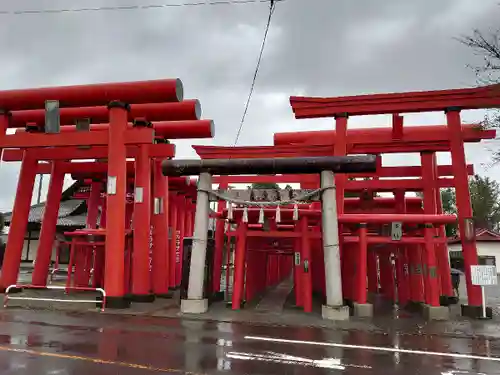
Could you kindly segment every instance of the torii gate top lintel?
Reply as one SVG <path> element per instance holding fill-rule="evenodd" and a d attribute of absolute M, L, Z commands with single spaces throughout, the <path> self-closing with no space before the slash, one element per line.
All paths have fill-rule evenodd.
<path fill-rule="evenodd" d="M 297 119 L 331 117 L 349 115 L 349 116 L 358 115 L 389 114 L 442 111 L 449 108 L 462 109 L 472 109 L 495 108 L 500 107 L 500 84 L 486 86 L 474 88 L 397 93 L 390 93 L 326 98 L 318 97 L 306 97 L 290 96 L 290 103 Z"/>

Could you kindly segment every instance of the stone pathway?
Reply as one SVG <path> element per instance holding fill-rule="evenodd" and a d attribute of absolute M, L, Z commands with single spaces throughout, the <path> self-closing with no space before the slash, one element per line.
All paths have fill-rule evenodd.
<path fill-rule="evenodd" d="M 272 289 L 266 292 L 266 293 L 258 304 L 255 308 L 255 311 L 260 312 L 277 313 L 281 313 L 288 296 L 293 288 L 293 283 L 292 279 L 287 279 Z"/>

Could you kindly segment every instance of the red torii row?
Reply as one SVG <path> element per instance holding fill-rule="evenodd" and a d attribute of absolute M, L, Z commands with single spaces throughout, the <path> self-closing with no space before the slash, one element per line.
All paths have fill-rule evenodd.
<path fill-rule="evenodd" d="M 122 307 L 131 302 L 124 299 L 128 282 L 125 278 L 125 235 L 127 179 L 134 172 L 137 196 L 134 205 L 134 246 L 131 293 L 140 299 L 149 296 L 152 290 L 155 295 L 167 294 L 170 286 L 175 287 L 176 282 L 168 271 L 175 270 L 175 251 L 170 265 L 168 246 L 168 180 L 162 175 L 160 163 L 163 158 L 173 158 L 176 147 L 164 143 L 165 138 L 212 137 L 214 128 L 212 120 L 200 120 L 200 106 L 197 100 L 183 100 L 183 86 L 179 79 L 153 81 L 86 85 L 22 90 L 0 91 L 0 147 L 5 149 L 3 160 L 22 162 L 13 214 L 0 282 L 3 288 L 16 283 L 33 187 L 36 173 L 52 173 L 50 182 L 33 280 L 34 284 L 45 285 L 55 230 L 55 226 L 65 173 L 80 174 L 85 172 L 102 180 L 92 182 L 89 200 L 98 199 L 103 180 L 108 182 L 101 229 L 91 233 L 105 237 L 105 265 L 104 282 L 109 306 Z M 45 133 L 46 100 L 58 101 L 60 127 L 56 133 Z M 153 225 L 153 278 L 149 276 L 149 249 L 150 221 Z M 76 159 L 104 159 L 106 162 L 87 163 L 71 163 Z M 89 208 L 89 216 L 95 219 L 97 206 L 94 201 Z M 8 127 L 18 128 L 14 134 L 5 134 Z M 135 159 L 134 171 L 126 159 L 131 157 Z M 153 196 L 158 212 L 151 213 Z M 40 165 L 38 161 L 50 161 Z M 154 186 L 150 185 L 154 175 Z"/>
<path fill-rule="evenodd" d="M 500 84 L 476 88 L 418 92 L 379 94 L 329 98 L 299 97 L 291 97 L 290 102 L 296 119 L 334 117 L 336 122 L 335 132 L 330 132 L 330 139 L 335 138 L 335 142 L 331 142 L 334 156 L 342 156 L 354 152 L 349 146 L 352 141 L 347 130 L 348 116 L 378 114 L 393 114 L 393 121 L 391 134 L 392 142 L 398 144 L 405 141 L 408 133 L 407 128 L 403 128 L 403 120 L 399 113 L 445 111 L 447 122 L 446 129 L 439 130 L 446 139 L 451 155 L 457 202 L 459 227 L 463 250 L 467 288 L 468 306 L 462 306 L 462 312 L 467 315 L 479 316 L 482 302 L 480 287 L 472 285 L 471 274 L 471 266 L 477 264 L 477 253 L 473 225 L 473 217 L 468 184 L 468 178 L 464 148 L 464 142 L 468 140 L 460 120 L 460 110 L 500 107 Z M 435 152 L 440 150 L 424 147 L 421 151 L 423 173 L 421 177 L 425 180 L 424 197 L 424 210 L 426 214 L 435 214 L 439 210 L 435 171 Z M 337 194 L 339 214 L 343 214 L 343 205 L 344 193 L 347 181 L 345 176 L 337 176 Z M 435 307 L 437 299 L 437 279 L 428 276 L 427 281 L 431 290 L 430 305 Z M 434 267 L 436 263 L 435 254 L 430 243 L 426 247 L 427 267 Z M 315 146 L 325 142 L 312 139 L 308 133 L 295 133 L 303 138 L 300 143 Z M 287 136 L 276 136 L 275 141 L 280 139 L 280 143 L 296 144 L 298 139 Z M 493 137 L 479 128 L 478 133 L 483 134 L 482 139 Z M 425 237 L 432 237 L 431 228 L 426 228 Z M 362 251 L 360 260 L 365 259 Z M 323 131 L 322 136 L 328 135 Z M 426 126 L 423 131 L 428 131 Z"/>
<path fill-rule="evenodd" d="M 206 146 L 193 146 L 199 155 L 204 159 L 223 158 L 230 153 L 231 158 L 239 157 L 244 158 L 258 158 L 263 156 L 274 157 L 282 151 L 283 146 L 263 147 L 240 147 L 234 148 Z M 396 220 L 420 223 L 429 221 L 435 223 L 454 222 L 456 217 L 452 216 L 410 215 L 349 215 L 339 215 L 339 222 L 344 223 L 359 223 L 365 221 L 376 223 L 385 223 Z M 316 176 L 292 176 L 280 175 L 278 176 L 225 176 L 215 177 L 213 181 L 220 183 L 219 188 L 226 188 L 229 183 L 278 182 L 300 183 L 309 187 L 317 187 L 319 183 Z M 275 230 L 263 232 L 261 224 L 255 231 L 250 229 L 253 224 L 248 224 L 245 236 L 249 238 L 302 238 L 306 235 L 301 231 L 297 232 L 292 225 L 278 225 Z M 223 222 L 219 220 L 216 225 L 216 242 L 214 288 L 218 288 L 220 276 L 219 270 L 222 259 L 223 233 Z M 379 165 L 374 177 L 379 173 L 388 176 L 396 177 L 402 174 L 406 176 L 416 176 L 421 177 L 422 167 L 383 167 Z M 299 278 L 295 277 L 296 301 L 311 301 L 310 295 L 311 289 L 307 287 L 300 289 L 300 277 L 303 273 L 300 267 L 296 267 L 294 272 Z M 397 191 L 410 188 L 411 184 L 422 180 L 388 180 L 389 191 Z M 361 190 L 370 189 L 374 191 L 382 190 L 376 179 L 369 181 L 349 181 L 362 183 Z M 239 299 L 242 294 L 243 285 L 234 284 L 233 308 L 238 309 L 240 305 Z M 299 211 L 301 217 L 318 218 L 321 211 L 308 209 Z M 401 244 L 422 244 L 426 242 L 423 238 L 414 237 L 402 239 Z M 390 243 L 392 240 L 382 237 L 378 238 L 370 237 L 366 242 L 367 244 Z M 375 206 L 381 203 L 395 205 L 396 199 L 375 198 Z M 248 222 L 256 221 L 258 210 L 248 209 Z M 218 217 L 227 219 L 227 211 L 219 202 L 218 211 Z M 348 198 L 346 202 L 359 205 L 365 203 L 359 198 Z M 291 220 L 291 210 L 284 209 L 282 221 Z M 241 260 L 235 272 L 240 276 L 234 279 L 240 281 L 244 279 L 242 275 Z M 441 166 L 441 174 L 450 175 L 450 166 Z M 242 209 L 236 209 L 234 220 L 241 221 Z M 320 232 L 314 231 L 306 238 L 321 238 Z M 407 199 L 407 201 L 416 203 L 419 208 L 422 202 L 420 198 Z M 265 216 L 272 215 L 274 209 L 264 209 Z M 295 152 L 300 153 L 304 151 L 302 146 L 295 146 Z M 237 253 L 244 251 L 243 245 L 237 245 Z M 356 237 L 345 237 L 346 241 L 353 242 Z M 252 285 L 246 285 L 246 291 L 253 290 Z M 310 313 L 312 307 L 308 305 L 303 307 Z M 239 238 L 241 233 L 237 231 L 232 234 Z M 314 221 L 309 220 L 309 225 L 315 225 Z M 399 186 L 394 186 L 394 182 L 401 182 Z M 301 290 L 308 295 L 301 296 Z M 241 259 L 241 255 L 237 255 L 235 259 Z M 468 168 L 472 174 L 472 167 Z M 440 242 L 445 241 L 444 237 Z M 248 262 L 252 263 L 249 257 Z"/>
<path fill-rule="evenodd" d="M 428 225 L 431 215 L 441 215 L 439 188 L 459 185 L 467 186 L 467 175 L 473 172 L 471 166 L 466 166 L 463 151 L 463 141 L 472 142 L 495 138 L 495 131 L 486 131 L 475 125 L 461 125 L 457 107 L 449 108 L 449 102 L 467 108 L 472 108 L 494 106 L 500 103 L 500 97 L 494 95 L 494 90 L 466 90 L 468 95 L 447 96 L 440 93 L 415 94 L 416 100 L 412 94 L 371 96 L 368 104 L 362 103 L 358 107 L 345 104 L 355 101 L 340 98 L 339 102 L 349 110 L 336 113 L 337 131 L 275 134 L 275 146 L 227 148 L 204 146 L 194 146 L 201 158 L 246 158 L 342 155 L 357 153 L 420 152 L 422 159 L 422 167 L 396 167 L 392 170 L 380 167 L 370 181 L 345 181 L 349 176 L 337 176 L 337 197 L 339 218 L 344 218 L 344 190 L 392 191 L 400 197 L 405 190 L 424 190 L 424 216 L 418 218 L 412 214 L 414 220 Z M 431 275 L 426 275 L 425 280 L 426 287 L 425 304 L 436 309 L 439 305 L 439 289 L 445 295 L 452 296 L 449 275 L 448 255 L 446 248 L 442 247 L 434 253 L 434 243 L 429 241 L 431 237 L 431 227 L 426 226 L 424 239 L 416 241 L 425 244 L 426 267 L 435 268 L 437 256 L 444 275 L 440 289 Z M 448 125 L 444 126 L 403 127 L 403 118 L 398 114 L 402 111 L 412 111 L 418 108 L 423 111 L 432 110 L 447 110 Z M 355 129 L 347 131 L 347 116 L 351 114 L 369 114 L 372 113 L 393 113 L 393 128 Z M 304 176 L 302 180 L 294 180 L 294 176 L 241 176 L 233 178 L 221 177 L 215 180 L 224 188 L 228 183 L 257 182 L 302 182 L 304 187 L 312 188 L 317 186 L 317 179 Z M 437 166 L 435 156 L 437 151 L 452 151 L 453 166 Z M 383 175 L 392 177 L 396 171 L 404 175 L 415 174 L 422 179 L 414 180 L 380 180 L 378 173 L 383 171 Z M 464 310 L 476 310 L 481 304 L 473 290 L 470 295 L 469 309 L 465 306 Z M 353 223 L 358 223 L 362 220 L 390 220 L 376 215 L 368 215 L 364 217 L 353 217 Z M 319 110 L 314 113 L 308 105 L 304 105 L 304 113 L 308 116 L 325 114 Z M 462 234 L 462 238 L 470 238 L 470 222 L 466 230 L 462 222 L 461 229 L 469 235 Z M 366 262 L 366 250 L 360 249 L 359 263 Z M 452 175 L 453 179 L 438 179 L 443 175 Z M 361 292 L 363 283 L 361 279 L 366 276 L 360 275 L 359 279 Z M 468 290 L 471 290 L 469 269 L 468 274 Z M 219 205 L 219 214 L 224 214 L 224 209 Z M 457 150 L 462 156 L 457 163 Z M 431 103 L 428 98 L 433 98 L 437 103 Z M 398 220 L 405 221 L 404 216 L 399 216 Z M 444 237 L 444 227 L 439 231 Z M 367 301 L 362 298 L 357 301 L 362 303 Z M 418 100 L 424 100 L 419 108 Z M 340 105 L 334 109 L 339 112 Z M 383 239 L 377 243 L 386 243 Z M 297 114 L 296 110 L 297 119 L 303 114 Z M 295 98 L 291 98 L 293 106 Z M 374 110 L 381 106 L 381 110 Z M 349 177 L 363 177 L 353 175 Z M 464 195 L 457 191 L 457 195 Z"/>

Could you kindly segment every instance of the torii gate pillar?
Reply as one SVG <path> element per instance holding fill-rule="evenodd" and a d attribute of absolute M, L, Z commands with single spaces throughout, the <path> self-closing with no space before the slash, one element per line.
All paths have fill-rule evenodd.
<path fill-rule="evenodd" d="M 204 295 L 204 279 L 208 234 L 209 212 L 209 198 L 208 191 L 210 191 L 212 186 L 212 177 L 210 173 L 204 172 L 199 174 L 195 219 L 193 238 L 192 254 L 196 256 L 191 256 L 189 277 L 188 294 L 188 299 L 181 300 L 181 313 L 205 313 L 208 309 L 208 301 Z"/>
<path fill-rule="evenodd" d="M 322 315 L 324 319 L 337 320 L 349 320 L 349 307 L 343 305 L 341 270 L 340 258 L 339 237 L 335 182 L 334 173 L 330 171 L 321 171 L 321 188 L 324 189 L 322 193 L 322 231 L 325 271 L 326 291 L 326 304 L 322 308 Z"/>

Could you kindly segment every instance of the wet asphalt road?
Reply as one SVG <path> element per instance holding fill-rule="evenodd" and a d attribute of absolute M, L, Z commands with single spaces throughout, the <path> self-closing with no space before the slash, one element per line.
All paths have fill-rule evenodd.
<path fill-rule="evenodd" d="M 54 375 L 73 374 L 106 375 L 113 374 L 128 375 L 156 373 L 177 374 L 280 374 L 309 375 L 334 373 L 355 374 L 423 374 L 427 375 L 500 374 L 500 341 L 488 341 L 483 339 L 451 338 L 432 336 L 394 336 L 357 331 L 346 332 L 313 328 L 269 327 L 230 323 L 207 322 L 191 320 L 136 317 L 23 310 L 8 310 L 0 313 L 0 374 L 49 374 Z"/>

